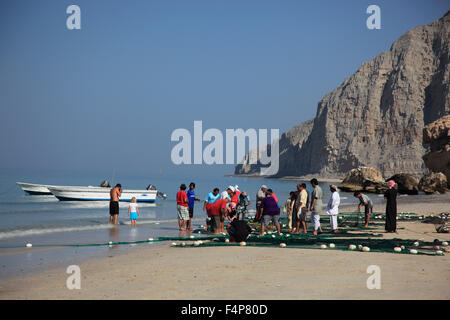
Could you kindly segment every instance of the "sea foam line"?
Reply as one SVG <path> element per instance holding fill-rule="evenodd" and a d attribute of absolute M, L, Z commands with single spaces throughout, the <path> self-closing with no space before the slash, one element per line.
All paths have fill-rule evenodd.
<path fill-rule="evenodd" d="M 14 230 L 12 231 L 0 232 L 0 240 L 18 237 L 22 237 L 38 235 L 55 233 L 64 232 L 70 232 L 87 231 L 96 230 L 109 229 L 115 227 L 115 226 L 109 223 L 101 224 L 84 226 L 68 227 L 45 228 L 39 229 L 26 229 L 28 230 L 20 229 Z M 174 219 L 172 220 L 139 220 L 138 224 L 151 224 L 170 223 L 174 223 L 178 220 Z M 120 225 L 127 225 L 131 223 L 127 220 L 126 222 L 121 222 Z"/>

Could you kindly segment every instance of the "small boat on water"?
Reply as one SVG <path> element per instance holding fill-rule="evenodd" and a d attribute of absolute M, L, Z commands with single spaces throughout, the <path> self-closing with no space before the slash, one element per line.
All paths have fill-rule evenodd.
<path fill-rule="evenodd" d="M 48 188 L 50 185 L 35 184 L 22 182 L 16 182 L 16 184 L 20 186 L 24 192 L 30 195 L 52 195 L 52 194 Z"/>
<path fill-rule="evenodd" d="M 22 189 L 26 193 L 30 195 L 53 195 L 61 201 L 110 201 L 110 193 L 111 187 L 108 181 L 104 180 L 99 186 L 63 186 L 49 185 L 35 184 L 20 182 L 16 182 Z M 138 202 L 155 202 L 157 196 L 163 199 L 167 198 L 166 194 L 158 191 L 154 185 L 150 184 L 146 190 L 130 190 L 124 189 L 120 198 L 120 201 L 131 201 L 132 197 L 135 197 Z"/>
<path fill-rule="evenodd" d="M 52 193 L 49 189 L 49 187 L 58 187 L 54 185 L 35 184 L 22 182 L 16 182 L 16 184 L 20 186 L 25 193 L 31 195 L 52 195 Z M 108 182 L 107 181 L 103 181 L 101 185 L 98 187 L 88 186 L 88 188 L 98 188 L 102 187 L 104 190 L 108 189 L 109 191 L 110 187 L 110 186 Z"/>
<path fill-rule="evenodd" d="M 85 187 L 63 186 L 49 186 L 48 188 L 51 193 L 57 198 L 62 201 L 110 201 L 110 188 L 100 187 Z M 131 190 L 123 189 L 122 194 L 119 201 L 131 201 L 132 198 L 135 197 L 137 202 L 146 202 L 150 203 L 155 202 L 158 191 L 156 190 Z"/>

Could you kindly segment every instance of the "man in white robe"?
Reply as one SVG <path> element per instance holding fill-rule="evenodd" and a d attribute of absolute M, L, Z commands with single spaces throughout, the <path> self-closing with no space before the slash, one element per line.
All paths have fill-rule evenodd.
<path fill-rule="evenodd" d="M 331 196 L 327 206 L 327 213 L 330 217 L 330 225 L 333 232 L 336 233 L 338 230 L 337 218 L 338 216 L 338 209 L 340 202 L 340 198 L 339 194 L 335 185 L 330 185 Z"/>

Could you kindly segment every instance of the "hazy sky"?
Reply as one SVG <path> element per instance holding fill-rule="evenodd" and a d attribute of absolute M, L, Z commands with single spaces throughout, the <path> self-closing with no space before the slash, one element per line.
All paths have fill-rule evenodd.
<path fill-rule="evenodd" d="M 364 62 L 389 49 L 393 41 L 411 28 L 437 20 L 450 8 L 447 1 L 298 1 L 230 0 L 86 1 L 72 0 L 38 1 L 2 0 L 0 4 L 0 169 L 22 168 L 44 170 L 50 169 L 109 173 L 114 169 L 135 174 L 164 172 L 170 174 L 191 172 L 196 175 L 233 173 L 233 166 L 173 165 L 169 154 L 175 143 L 169 140 L 173 130 L 183 127 L 193 132 L 193 120 L 202 120 L 204 129 L 211 128 L 279 128 L 281 133 L 299 123 L 314 117 L 318 101 L 328 92 L 337 87 Z M 81 9 L 81 30 L 68 30 L 66 26 L 66 7 L 76 3 Z M 381 7 L 381 30 L 368 30 L 366 26 L 366 9 L 371 3 Z"/>

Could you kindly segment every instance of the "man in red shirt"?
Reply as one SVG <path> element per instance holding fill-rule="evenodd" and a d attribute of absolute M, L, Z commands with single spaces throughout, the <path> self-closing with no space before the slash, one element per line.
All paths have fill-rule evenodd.
<path fill-rule="evenodd" d="M 177 210 L 178 216 L 179 230 L 181 231 L 185 231 L 185 223 L 191 218 L 189 217 L 188 200 L 187 195 L 185 191 L 186 190 L 186 186 L 185 184 L 181 184 L 180 189 L 181 190 L 177 192 L 176 198 L 177 202 Z"/>
<path fill-rule="evenodd" d="M 231 202 L 235 203 L 237 205 L 239 201 L 239 195 L 242 193 L 237 189 L 235 187 L 235 190 L 231 198 Z"/>
<path fill-rule="evenodd" d="M 230 199 L 226 198 L 224 199 L 220 199 L 210 205 L 209 213 L 210 212 L 212 220 L 211 222 L 212 230 L 215 234 L 218 234 L 219 232 L 223 232 L 223 224 L 224 218 L 226 214 L 226 207 L 229 200 Z"/>

